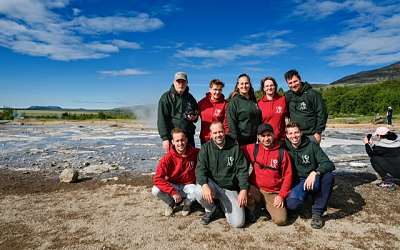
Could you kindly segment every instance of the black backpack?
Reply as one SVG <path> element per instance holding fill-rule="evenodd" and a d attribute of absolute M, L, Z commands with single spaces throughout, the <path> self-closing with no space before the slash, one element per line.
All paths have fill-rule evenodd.
<path fill-rule="evenodd" d="M 303 92 L 302 97 L 303 95 L 303 100 L 306 104 L 309 107 L 313 110 L 315 111 L 313 106 L 309 99 L 308 95 L 308 91 L 304 91 L 306 92 Z M 290 92 L 288 92 L 285 96 L 287 104 L 288 106 L 292 98 L 292 93 Z"/>
<path fill-rule="evenodd" d="M 265 166 L 259 163 L 256 159 L 258 154 L 259 148 L 259 143 L 256 143 L 253 152 L 254 160 L 253 165 L 254 167 L 254 163 L 260 164 L 259 165 L 260 167 L 264 169 L 268 169 L 266 168 L 273 170 L 277 170 L 267 166 Z M 281 176 L 281 168 L 284 152 L 284 148 L 280 147 L 279 149 L 278 166 L 278 170 Z"/>

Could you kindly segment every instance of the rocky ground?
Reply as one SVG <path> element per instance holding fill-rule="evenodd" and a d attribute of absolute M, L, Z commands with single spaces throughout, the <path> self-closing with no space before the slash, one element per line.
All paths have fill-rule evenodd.
<path fill-rule="evenodd" d="M 123 172 L 116 176 L 106 178 L 93 178 L 86 176 L 76 183 L 60 183 L 54 171 L 48 169 L 16 171 L 8 168 L 0 168 L 0 249 L 232 249 L 391 249 L 400 249 L 400 187 L 394 191 L 383 190 L 375 186 L 379 181 L 374 173 L 368 172 L 347 173 L 339 172 L 335 174 L 336 181 L 333 194 L 328 206 L 328 210 L 323 217 L 325 224 L 322 229 L 317 230 L 310 228 L 311 208 L 311 196 L 307 201 L 305 209 L 299 213 L 290 215 L 288 226 L 279 227 L 274 224 L 262 213 L 256 222 L 241 229 L 231 228 L 220 213 L 207 227 L 200 224 L 200 219 L 204 211 L 198 204 L 194 204 L 192 213 L 187 217 L 180 216 L 180 207 L 176 208 L 174 217 L 163 217 L 164 204 L 151 195 L 152 175 L 129 171 Z M 361 129 L 373 129 L 365 125 L 359 125 Z M 345 129 L 340 125 L 336 129 Z"/>
<path fill-rule="evenodd" d="M 224 217 L 220 215 L 206 227 L 199 223 L 203 212 L 198 203 L 193 206 L 193 213 L 186 217 L 181 216 L 178 208 L 173 218 L 161 216 L 165 205 L 151 195 L 152 176 L 131 173 L 122 175 L 112 179 L 86 179 L 76 183 L 62 183 L 51 178 L 52 174 L 45 171 L 26 173 L 2 170 L 0 174 L 0 249 L 400 249 L 400 214 L 399 191 L 386 191 L 376 187 L 376 175 L 368 173 L 339 174 L 335 176 L 336 182 L 328 210 L 323 217 L 325 225 L 322 229 L 316 230 L 310 227 L 310 197 L 304 210 L 298 214 L 290 215 L 288 226 L 280 227 L 273 224 L 263 213 L 254 224 L 247 225 L 241 229 L 230 228 Z"/>

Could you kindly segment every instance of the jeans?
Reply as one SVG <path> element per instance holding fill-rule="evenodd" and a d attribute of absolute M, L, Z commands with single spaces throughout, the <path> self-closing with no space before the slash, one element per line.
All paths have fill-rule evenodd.
<path fill-rule="evenodd" d="M 177 184 L 170 183 L 170 185 L 172 185 L 179 195 L 180 195 L 187 198 L 183 201 L 185 205 L 190 205 L 196 198 L 195 193 L 195 189 L 196 185 L 194 184 L 181 185 Z M 160 189 L 155 186 L 153 186 L 152 190 L 152 194 L 163 201 L 168 205 L 175 201 L 171 195 L 161 191 Z"/>
<path fill-rule="evenodd" d="M 311 194 L 316 197 L 314 203 L 312 207 L 312 213 L 322 215 L 327 209 L 327 203 L 331 195 L 333 190 L 334 180 L 333 176 L 331 172 L 328 172 L 321 176 L 317 176 L 314 186 L 314 189 L 309 191 L 304 189 L 304 185 L 305 179 L 302 180 L 298 183 L 294 185 L 290 194 L 286 199 L 286 205 L 287 209 L 292 210 L 297 210 L 301 208 L 304 204 L 307 194 Z"/>
<path fill-rule="evenodd" d="M 244 207 L 239 207 L 238 200 L 238 192 L 236 191 L 229 190 L 222 188 L 210 179 L 208 179 L 208 184 L 212 192 L 214 199 L 219 199 L 221 205 L 229 224 L 236 228 L 239 228 L 243 226 L 245 222 L 245 212 Z M 213 203 L 210 203 L 203 199 L 203 194 L 201 185 L 196 185 L 195 193 L 197 201 L 204 207 L 206 212 L 214 212 L 217 206 Z"/>

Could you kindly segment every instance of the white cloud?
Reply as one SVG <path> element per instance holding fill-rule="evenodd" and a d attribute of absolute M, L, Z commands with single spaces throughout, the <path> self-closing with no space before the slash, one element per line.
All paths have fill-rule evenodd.
<path fill-rule="evenodd" d="M 101 36 L 110 33 L 116 34 L 120 32 L 147 32 L 158 29 L 163 26 L 162 21 L 157 18 L 150 18 L 148 14 L 143 13 L 130 16 L 91 17 L 79 16 L 68 19 L 69 17 L 60 15 L 52 10 L 56 8 L 64 8 L 69 4 L 70 0 L 1 0 L 0 3 L 0 19 L 0 46 L 4 47 L 19 53 L 34 56 L 43 56 L 55 60 L 65 61 L 85 59 L 97 59 L 107 57 L 112 53 L 118 52 L 119 48 L 132 49 L 141 49 L 140 44 L 133 42 L 129 42 L 118 39 L 101 41 Z M 71 9 L 74 15 L 78 15 L 81 11 L 76 9 Z M 97 35 L 88 37 L 87 34 L 94 34 Z"/>
<path fill-rule="evenodd" d="M 119 47 L 119 48 L 132 49 L 139 49 L 141 48 L 140 44 L 139 44 L 135 42 L 129 42 L 122 40 L 114 39 L 116 40 L 112 40 L 111 43 Z"/>
<path fill-rule="evenodd" d="M 162 50 L 167 49 L 174 49 L 182 47 L 184 45 L 183 41 L 182 43 L 173 43 L 173 44 L 168 46 L 164 46 L 158 45 L 154 46 L 154 48 Z"/>
<path fill-rule="evenodd" d="M 252 43 L 247 40 L 243 43 L 238 43 L 228 48 L 214 49 L 206 49 L 198 47 L 190 47 L 183 50 L 178 50 L 174 56 L 188 61 L 180 63 L 182 66 L 198 68 L 208 68 L 222 66 L 234 61 L 244 58 L 254 57 L 263 58 L 272 57 L 286 52 L 291 48 L 295 47 L 295 45 L 291 43 L 274 37 L 279 36 L 279 32 L 275 33 L 271 32 L 260 35 L 259 34 L 246 36 L 246 38 L 258 38 L 267 34 L 274 39 L 265 39 L 261 42 L 256 42 Z M 198 64 L 197 64 L 189 60 L 189 58 L 193 58 L 203 60 Z M 285 34 L 288 32 L 284 32 L 281 34 Z"/>
<path fill-rule="evenodd" d="M 345 19 L 340 23 L 342 29 L 319 40 L 312 46 L 318 51 L 327 55 L 323 57 L 329 61 L 331 66 L 360 65 L 371 65 L 392 63 L 399 61 L 400 45 L 400 10 L 400 4 L 386 4 L 383 6 L 368 0 L 348 0 L 340 3 L 332 1 L 321 1 L 311 0 L 299 5 L 293 15 L 304 17 L 304 19 L 315 19 L 318 21 L 329 16 L 338 15 L 342 15 L 340 12 L 351 14 L 352 18 Z"/>
<path fill-rule="evenodd" d="M 151 73 L 147 71 L 143 71 L 135 69 L 131 68 L 133 69 L 128 69 L 116 71 L 99 71 L 97 72 L 103 75 L 112 76 L 121 76 L 136 75 L 140 75 L 149 74 Z"/>
<path fill-rule="evenodd" d="M 136 16 L 132 17 L 108 16 L 110 17 L 96 17 L 90 18 L 82 16 L 75 18 L 71 23 L 74 29 L 79 31 L 84 34 L 96 34 L 107 33 L 130 32 L 146 32 L 158 29 L 163 26 L 162 21 L 157 18 L 150 18 L 148 14 L 142 13 Z"/>

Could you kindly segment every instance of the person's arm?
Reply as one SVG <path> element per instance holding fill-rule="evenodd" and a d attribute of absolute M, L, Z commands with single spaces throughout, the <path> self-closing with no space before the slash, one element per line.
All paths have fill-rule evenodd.
<path fill-rule="evenodd" d="M 228 104 L 227 107 L 227 120 L 229 131 L 229 135 L 236 140 L 237 140 L 237 133 L 238 129 L 237 128 L 238 124 L 237 113 L 236 107 L 234 101 L 231 99 Z"/>
<path fill-rule="evenodd" d="M 248 190 L 244 189 L 240 191 L 238 197 L 238 201 L 239 207 L 242 207 L 247 205 L 247 191 Z"/>
<path fill-rule="evenodd" d="M 238 179 L 239 185 L 239 189 L 242 190 L 248 190 L 249 186 L 248 180 L 249 174 L 249 164 L 245 157 L 243 152 L 242 151 L 239 146 L 236 146 L 236 153 L 235 151 L 236 159 L 235 164 L 236 178 Z"/>
<path fill-rule="evenodd" d="M 293 180 L 293 172 L 289 154 L 285 149 L 284 151 L 284 155 L 283 157 L 281 166 L 281 170 L 283 181 L 278 195 L 282 198 L 284 199 L 290 194 L 292 186 Z"/>
<path fill-rule="evenodd" d="M 325 129 L 328 117 L 327 109 L 324 100 L 323 100 L 321 95 L 317 92 L 313 95 L 313 106 L 316 113 L 316 133 L 318 134 L 315 138 L 320 142 L 321 138 L 320 136 Z"/>
<path fill-rule="evenodd" d="M 318 144 L 314 143 L 313 144 L 314 149 L 313 149 L 318 166 L 315 171 L 320 173 L 322 175 L 326 173 L 327 172 L 331 172 L 335 170 L 335 166 L 334 164 L 329 158 Z"/>
<path fill-rule="evenodd" d="M 158 110 L 157 125 L 158 131 L 160 136 L 163 141 L 163 147 L 165 151 L 164 142 L 164 141 L 169 140 L 169 133 L 172 131 L 169 131 L 168 124 L 168 120 L 171 119 L 170 114 L 171 107 L 167 104 L 165 93 L 160 99 L 158 105 Z M 168 149 L 169 151 L 169 146 Z"/>
<path fill-rule="evenodd" d="M 208 163 L 207 146 L 205 143 L 200 150 L 197 160 L 197 166 L 195 169 L 195 173 L 197 182 L 202 186 L 205 184 L 208 184 L 208 178 L 207 174 L 208 168 L 207 169 Z"/>
<path fill-rule="evenodd" d="M 305 190 L 313 190 L 314 188 L 316 178 L 319 173 L 315 171 L 312 171 L 308 176 L 305 181 L 303 188 Z"/>
<path fill-rule="evenodd" d="M 168 175 L 168 159 L 169 155 L 167 153 L 160 161 L 157 167 L 154 177 L 154 185 L 158 188 L 163 192 L 171 195 L 175 195 L 177 192 L 173 186 L 165 179 Z"/>

